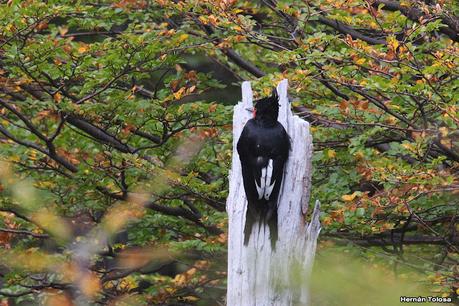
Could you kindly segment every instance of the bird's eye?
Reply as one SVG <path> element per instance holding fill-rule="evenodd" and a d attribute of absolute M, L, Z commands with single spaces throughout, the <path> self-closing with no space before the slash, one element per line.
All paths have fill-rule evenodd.
<path fill-rule="evenodd" d="M 254 107 L 252 113 L 253 114 L 253 118 L 257 117 L 256 116 L 257 109 Z"/>

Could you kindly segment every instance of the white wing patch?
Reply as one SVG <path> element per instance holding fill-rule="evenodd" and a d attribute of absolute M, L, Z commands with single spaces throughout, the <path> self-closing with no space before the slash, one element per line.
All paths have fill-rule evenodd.
<path fill-rule="evenodd" d="M 268 163 L 267 167 L 262 168 L 260 182 L 260 186 L 258 186 L 257 182 L 255 179 L 256 190 L 257 188 L 258 198 L 259 200 L 263 198 L 268 201 L 273 190 L 275 184 L 275 180 L 271 185 L 272 174 L 273 170 L 273 161 L 271 158 Z"/>

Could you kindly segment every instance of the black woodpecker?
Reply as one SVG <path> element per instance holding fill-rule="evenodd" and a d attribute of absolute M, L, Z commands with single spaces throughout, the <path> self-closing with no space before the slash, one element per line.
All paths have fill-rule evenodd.
<path fill-rule="evenodd" d="M 237 149 L 241 162 L 244 187 L 248 203 L 244 233 L 244 245 L 247 245 L 252 231 L 253 224 L 257 221 L 261 224 L 267 224 L 270 231 L 271 246 L 274 250 L 278 237 L 278 216 L 277 211 L 278 203 L 278 199 L 283 177 L 285 164 L 288 158 L 290 147 L 290 139 L 282 124 L 278 122 L 279 104 L 279 98 L 275 89 L 271 96 L 257 100 L 253 112 L 253 118 L 248 121 L 244 127 L 237 144 Z"/>

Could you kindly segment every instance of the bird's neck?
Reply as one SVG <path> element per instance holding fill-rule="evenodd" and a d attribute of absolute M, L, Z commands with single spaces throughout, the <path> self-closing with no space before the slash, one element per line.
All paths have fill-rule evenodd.
<path fill-rule="evenodd" d="M 255 121 L 261 126 L 272 126 L 276 124 L 278 119 L 271 116 L 258 115 L 255 117 Z"/>

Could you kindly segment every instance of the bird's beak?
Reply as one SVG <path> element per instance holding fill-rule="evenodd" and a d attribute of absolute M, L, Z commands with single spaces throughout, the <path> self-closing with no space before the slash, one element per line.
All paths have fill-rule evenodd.
<path fill-rule="evenodd" d="M 256 116 L 256 108 L 254 107 L 250 108 L 246 108 L 246 110 L 252 113 L 253 118 L 257 117 Z"/>

